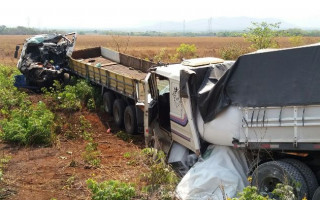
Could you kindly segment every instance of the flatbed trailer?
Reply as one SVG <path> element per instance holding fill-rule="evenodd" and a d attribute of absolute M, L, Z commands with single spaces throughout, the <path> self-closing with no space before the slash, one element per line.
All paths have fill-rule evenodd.
<path fill-rule="evenodd" d="M 114 116 L 115 124 L 120 127 L 124 126 L 127 132 L 131 134 L 138 132 L 143 132 L 143 111 L 136 105 L 144 105 L 144 80 L 150 67 L 154 65 L 154 63 L 137 58 L 102 47 L 97 47 L 74 51 L 70 60 L 70 69 L 73 74 L 86 79 L 95 84 L 100 86 L 103 97 L 104 107 L 106 112 Z"/>

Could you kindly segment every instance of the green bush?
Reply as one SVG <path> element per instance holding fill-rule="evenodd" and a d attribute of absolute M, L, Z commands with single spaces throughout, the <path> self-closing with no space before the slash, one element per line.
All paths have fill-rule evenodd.
<path fill-rule="evenodd" d="M 296 36 L 291 36 L 289 39 L 290 44 L 293 46 L 301 46 L 305 44 L 305 42 L 303 38 L 301 38 L 303 37 L 298 35 Z"/>
<path fill-rule="evenodd" d="M 232 198 L 232 200 L 269 200 L 269 198 L 267 197 L 265 197 L 259 194 L 258 193 L 257 187 L 253 186 L 249 186 L 245 188 L 244 187 L 243 191 L 238 194 L 239 198 Z M 231 200 L 229 197 L 228 200 Z"/>
<path fill-rule="evenodd" d="M 25 145 L 40 144 L 51 144 L 53 136 L 54 119 L 54 115 L 51 111 L 47 109 L 45 104 L 43 102 L 39 102 L 38 104 L 30 106 L 26 105 L 23 105 L 19 108 L 13 110 L 8 118 L 1 121 L 0 124 L 2 128 L 1 136 L 4 141 L 16 143 Z"/>
<path fill-rule="evenodd" d="M 234 60 L 238 58 L 240 56 L 248 52 L 249 51 L 245 48 L 244 48 L 237 44 L 230 44 L 225 47 L 224 47 L 219 50 L 220 56 L 221 58 L 225 60 Z"/>
<path fill-rule="evenodd" d="M 141 175 L 145 182 L 146 180 L 147 186 L 142 189 L 150 195 L 154 195 L 160 199 L 165 199 L 167 200 L 174 199 L 174 191 L 176 186 L 179 181 L 178 177 L 169 165 L 165 163 L 165 155 L 163 151 L 159 151 L 152 148 L 144 148 L 141 153 L 145 163 L 150 167 L 150 171 Z"/>
<path fill-rule="evenodd" d="M 279 183 L 278 183 L 272 193 L 267 195 L 272 195 L 270 196 L 262 196 L 262 195 L 258 193 L 258 191 L 257 187 L 253 186 L 248 186 L 244 188 L 242 192 L 239 193 L 237 198 L 229 198 L 226 200 L 275 200 L 273 199 L 282 200 L 295 200 L 296 198 L 293 191 L 293 187 Z M 302 198 L 305 199 L 307 198 Z"/>
<path fill-rule="evenodd" d="M 47 97 L 51 97 L 54 102 L 54 109 L 61 110 L 76 111 L 82 108 L 82 104 L 87 106 L 91 110 L 95 109 L 96 105 L 94 98 L 96 96 L 96 92 L 94 87 L 84 80 L 80 79 L 78 79 L 74 85 L 67 85 L 64 87 L 57 81 L 54 82 L 53 87 L 49 88 L 49 90 L 45 88 L 41 89 L 46 95 Z"/>
<path fill-rule="evenodd" d="M 197 48 L 196 48 L 195 44 L 187 44 L 183 43 L 176 49 L 176 53 L 175 57 L 179 60 L 182 60 L 183 58 L 187 59 L 188 58 L 192 58 L 196 57 Z"/>
<path fill-rule="evenodd" d="M 25 100 L 27 96 L 25 92 L 20 92 L 14 85 L 14 76 L 18 74 L 19 74 L 19 72 L 16 68 L 10 67 L 8 67 L 0 65 L 0 113 L 5 115 L 9 114 L 10 110 L 11 110 L 15 107 L 19 106 L 29 102 Z"/>
<path fill-rule="evenodd" d="M 248 28 L 247 33 L 243 34 L 244 39 L 252 44 L 251 47 L 255 49 L 276 48 L 279 46 L 275 38 L 281 34 L 282 33 L 277 30 L 280 28 L 280 22 L 272 24 L 273 23 L 262 22 L 260 23 L 256 22 L 252 22 L 252 26 Z"/>
<path fill-rule="evenodd" d="M 95 167 L 99 167 L 101 161 L 99 157 L 102 154 L 98 150 L 97 148 L 98 144 L 93 142 L 89 142 L 86 146 L 85 148 L 85 152 L 82 155 L 84 160 L 89 164 Z"/>
<path fill-rule="evenodd" d="M 106 181 L 99 183 L 92 179 L 88 179 L 86 182 L 89 189 L 91 190 L 92 194 L 92 199 L 95 200 L 129 200 L 133 197 L 135 196 L 135 188 L 130 184 L 129 184 L 114 180 Z"/>
<path fill-rule="evenodd" d="M 157 55 L 156 54 L 153 58 L 153 60 L 155 63 L 162 62 L 174 61 L 175 59 L 175 57 L 171 54 L 169 52 L 167 49 L 168 48 L 161 48 Z"/>

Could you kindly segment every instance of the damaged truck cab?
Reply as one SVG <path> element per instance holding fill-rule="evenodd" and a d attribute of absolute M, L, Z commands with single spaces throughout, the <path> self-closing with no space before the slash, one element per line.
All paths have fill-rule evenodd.
<path fill-rule="evenodd" d="M 179 168 L 179 173 L 184 174 L 193 165 L 201 154 L 202 141 L 198 131 L 196 118 L 194 117 L 192 104 L 189 98 L 189 84 L 181 84 L 181 80 L 183 81 L 184 77 L 181 77 L 181 72 L 190 72 L 189 68 L 196 68 L 204 73 L 219 71 L 214 78 L 219 79 L 224 73 L 234 62 L 232 61 L 225 61 L 220 58 L 198 58 L 183 61 L 181 64 L 172 64 L 151 69 L 145 80 L 145 95 L 145 102 L 149 102 L 144 109 L 144 123 L 146 144 L 150 144 L 157 149 L 160 149 L 168 155 L 168 162 L 172 165 Z M 185 92 L 185 96 L 180 96 Z"/>
<path fill-rule="evenodd" d="M 70 57 L 74 48 L 76 39 L 76 33 L 71 33 L 63 35 L 59 34 L 54 34 L 50 35 L 46 34 L 33 36 L 33 37 L 26 39 L 21 52 L 20 58 L 18 62 L 17 66 L 24 76 L 28 85 L 34 86 L 39 88 L 48 86 L 52 85 L 54 80 L 63 80 L 68 78 L 68 57 Z M 19 46 L 16 47 L 15 57 L 18 57 Z"/>

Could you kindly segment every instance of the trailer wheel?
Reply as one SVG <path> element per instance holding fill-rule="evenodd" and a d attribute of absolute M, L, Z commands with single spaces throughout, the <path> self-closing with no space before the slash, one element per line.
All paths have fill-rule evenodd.
<path fill-rule="evenodd" d="M 306 182 L 308 191 L 308 199 L 311 199 L 313 195 L 317 189 L 319 185 L 317 179 L 315 175 L 312 171 L 307 165 L 300 161 L 295 159 L 289 159 L 291 158 L 281 160 L 292 165 L 298 169 L 300 171 L 304 178 Z"/>
<path fill-rule="evenodd" d="M 117 99 L 114 101 L 113 108 L 113 113 L 115 124 L 119 127 L 123 127 L 124 118 L 125 102 L 121 99 Z"/>
<path fill-rule="evenodd" d="M 130 134 L 134 134 L 136 133 L 137 125 L 136 113 L 135 106 L 131 105 L 127 106 L 124 112 L 124 124 L 126 132 Z"/>
<path fill-rule="evenodd" d="M 318 187 L 315 192 L 312 198 L 312 200 L 319 200 L 320 198 L 320 187 Z"/>
<path fill-rule="evenodd" d="M 114 94 L 111 92 L 105 92 L 103 96 L 103 102 L 104 108 L 107 113 L 111 115 L 113 114 L 113 110 L 114 98 Z"/>
<path fill-rule="evenodd" d="M 294 189 L 294 193 L 297 199 L 302 199 L 307 193 L 307 189 L 306 182 L 300 171 L 290 164 L 282 161 L 269 161 L 258 166 L 253 173 L 252 178 L 252 184 L 258 187 L 258 190 L 261 194 L 266 195 L 270 194 L 275 189 L 277 184 L 280 183 L 287 185 L 291 185 Z"/>

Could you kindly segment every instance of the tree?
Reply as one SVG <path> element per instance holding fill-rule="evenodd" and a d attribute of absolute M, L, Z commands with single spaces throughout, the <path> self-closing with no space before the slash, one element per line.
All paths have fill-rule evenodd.
<path fill-rule="evenodd" d="M 252 22 L 252 27 L 249 27 L 247 33 L 243 34 L 243 37 L 248 41 L 252 43 L 251 47 L 255 48 L 256 49 L 273 48 L 278 47 L 278 43 L 275 39 L 276 36 L 278 36 L 279 32 L 278 30 L 280 26 L 280 22 L 272 24 L 273 23 L 262 22 L 260 23 L 256 22 Z"/>

